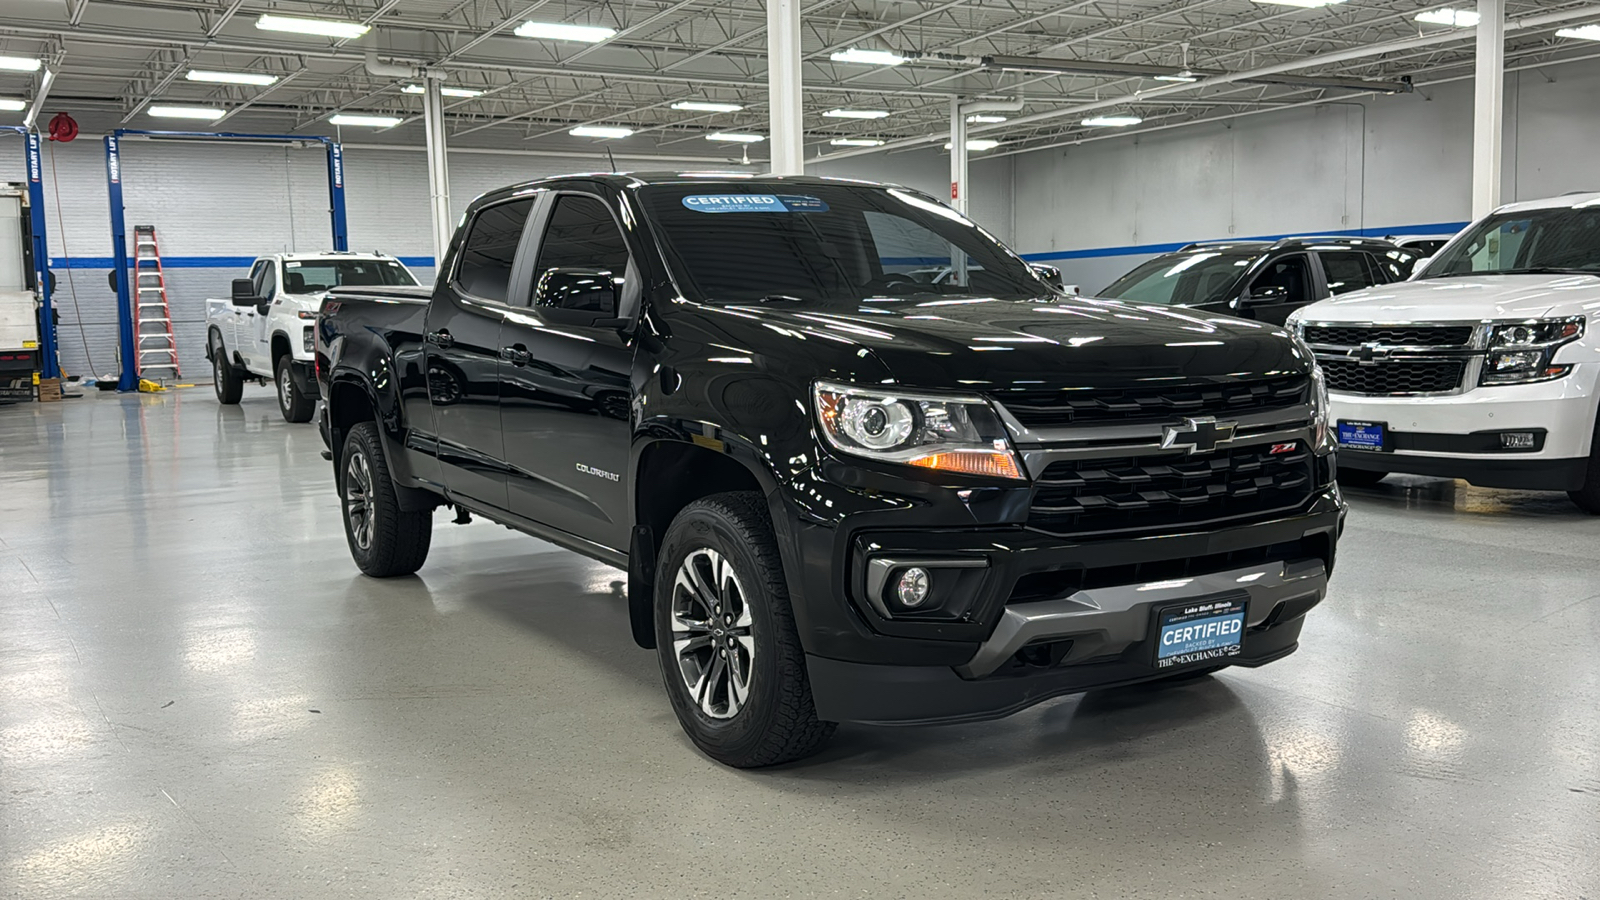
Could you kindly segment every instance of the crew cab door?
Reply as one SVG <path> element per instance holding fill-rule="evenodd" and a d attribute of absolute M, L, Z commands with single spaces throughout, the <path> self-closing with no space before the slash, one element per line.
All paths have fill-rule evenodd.
<path fill-rule="evenodd" d="M 250 339 L 246 315 L 250 308 L 233 305 L 230 301 L 225 308 L 226 314 L 218 325 L 228 359 L 232 363 L 234 354 L 238 353 L 241 359 L 246 357 L 244 344 Z M 259 296 L 263 272 L 268 268 L 270 260 L 258 259 L 252 266 L 248 276 L 252 283 L 254 295 Z"/>
<path fill-rule="evenodd" d="M 440 277 L 425 319 L 424 356 L 428 394 L 433 413 L 441 475 L 450 494 L 498 509 L 508 509 L 506 469 L 500 419 L 500 361 L 501 333 L 509 296 L 526 292 L 526 276 L 518 277 L 519 250 L 537 197 L 525 196 L 481 208 L 474 214 L 450 277 Z"/>
<path fill-rule="evenodd" d="M 614 549 L 626 548 L 629 535 L 627 471 L 631 438 L 630 415 L 632 343 L 618 322 L 635 314 L 643 281 L 613 205 L 596 187 L 591 191 L 578 187 L 551 192 L 540 211 L 537 246 L 527 290 L 506 317 L 501 334 L 501 411 L 512 513 Z"/>
<path fill-rule="evenodd" d="M 245 308 L 244 326 L 240 335 L 240 349 L 250 369 L 257 374 L 271 374 L 273 369 L 270 347 L 271 312 L 278 293 L 278 262 L 274 259 L 267 261 L 257 285 L 256 295 L 263 301 L 259 306 Z"/>

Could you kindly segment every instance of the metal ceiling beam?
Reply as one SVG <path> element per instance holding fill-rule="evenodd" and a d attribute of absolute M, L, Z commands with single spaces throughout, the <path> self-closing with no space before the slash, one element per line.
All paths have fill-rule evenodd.
<path fill-rule="evenodd" d="M 1187 77 L 1194 81 L 1204 78 L 1219 78 L 1230 73 L 1213 70 L 1189 69 L 1181 67 L 1095 60 L 1082 60 L 994 55 L 982 58 L 983 67 L 1004 71 L 1053 72 L 1151 78 L 1172 80 Z M 1383 81 L 1335 76 L 1299 76 L 1276 74 L 1238 79 L 1243 82 L 1262 84 L 1284 84 L 1306 87 L 1323 87 L 1348 90 L 1390 93 L 1410 92 L 1411 84 L 1405 81 Z"/>

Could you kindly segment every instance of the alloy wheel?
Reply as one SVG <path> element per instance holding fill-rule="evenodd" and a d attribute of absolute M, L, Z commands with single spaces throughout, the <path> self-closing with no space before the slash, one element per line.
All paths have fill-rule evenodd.
<path fill-rule="evenodd" d="M 370 467 L 365 454 L 358 450 L 351 453 L 344 480 L 346 515 L 352 537 L 358 547 L 363 551 L 371 549 L 373 524 L 372 489 L 373 480 Z"/>
<path fill-rule="evenodd" d="M 284 409 L 289 409 L 293 404 L 293 397 L 292 393 L 293 389 L 292 379 L 288 367 L 284 367 L 279 375 L 279 396 L 280 402 Z"/>
<path fill-rule="evenodd" d="M 674 651 L 683 682 L 694 702 L 707 717 L 726 720 L 738 714 L 749 697 L 756 643 L 751 632 L 753 623 L 746 593 L 730 562 L 713 548 L 699 548 L 687 554 L 674 580 L 670 612 Z"/>

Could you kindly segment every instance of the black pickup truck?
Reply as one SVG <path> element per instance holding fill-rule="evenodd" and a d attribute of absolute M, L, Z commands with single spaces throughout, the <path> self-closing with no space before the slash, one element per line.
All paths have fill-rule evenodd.
<path fill-rule="evenodd" d="M 350 549 L 360 570 L 378 578 L 412 573 L 425 563 L 436 508 L 482 516 L 626 570 L 633 639 L 658 653 L 671 704 L 690 738 L 711 757 L 737 767 L 769 765 L 813 753 L 842 721 L 907 724 L 997 718 L 1062 693 L 1273 662 L 1295 650 L 1305 614 L 1324 597 L 1343 517 L 1321 379 L 1306 348 L 1279 327 L 1165 307 L 1065 296 L 988 233 L 927 195 L 899 187 L 823 178 L 602 174 L 540 180 L 487 193 L 472 204 L 431 289 L 339 290 L 322 306 L 315 360 Z M 944 265 L 953 272 L 935 284 L 913 274 Z"/>

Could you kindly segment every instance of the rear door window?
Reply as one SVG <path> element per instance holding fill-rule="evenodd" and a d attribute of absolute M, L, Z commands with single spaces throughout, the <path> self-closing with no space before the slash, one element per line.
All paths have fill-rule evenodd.
<path fill-rule="evenodd" d="M 1380 276 L 1371 269 L 1369 256 L 1365 251 L 1352 250 L 1348 251 L 1319 251 L 1319 256 L 1322 262 L 1330 294 L 1337 295 L 1369 287 L 1381 281 Z"/>
<path fill-rule="evenodd" d="M 532 196 L 481 209 L 474 218 L 457 263 L 454 283 L 458 290 L 477 298 L 502 303 L 506 302 L 515 258 L 523 229 L 535 202 Z"/>

